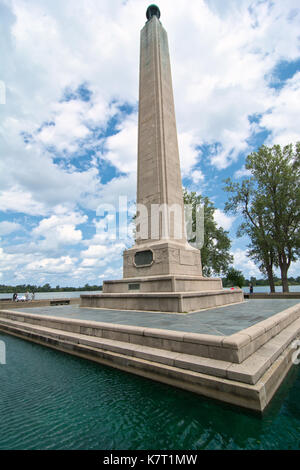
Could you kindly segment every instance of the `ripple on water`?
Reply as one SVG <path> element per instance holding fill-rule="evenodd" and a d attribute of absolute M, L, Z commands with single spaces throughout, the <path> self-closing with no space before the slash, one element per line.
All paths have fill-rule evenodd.
<path fill-rule="evenodd" d="M 0 335 L 7 345 L 7 364 L 0 367 L 0 449 L 187 449 L 299 449 L 300 421 L 300 377 L 299 370 L 295 367 L 263 417 L 180 390 L 75 357 L 6 335 Z"/>

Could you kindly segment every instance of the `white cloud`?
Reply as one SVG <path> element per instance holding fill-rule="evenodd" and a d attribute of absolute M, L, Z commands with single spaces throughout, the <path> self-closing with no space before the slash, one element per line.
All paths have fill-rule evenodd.
<path fill-rule="evenodd" d="M 200 152 L 200 151 L 196 149 L 196 146 L 200 144 L 200 143 L 191 132 L 180 132 L 178 135 L 178 140 L 179 152 L 181 163 L 181 171 L 183 176 L 188 176 L 192 168 L 196 165 Z M 198 172 L 197 175 L 201 174 Z"/>
<path fill-rule="evenodd" d="M 2 221 L 4 222 L 0 222 L 0 235 L 7 235 L 19 230 L 22 228 L 20 224 L 14 222 Z"/>
<path fill-rule="evenodd" d="M 299 108 L 300 96 L 300 72 L 298 72 L 290 79 L 286 83 L 279 94 L 274 97 L 270 111 L 263 116 L 260 122 L 261 126 L 269 129 L 272 133 L 268 140 L 268 144 L 276 144 L 285 145 L 299 141 L 300 107 Z"/>
<path fill-rule="evenodd" d="M 35 200 L 30 192 L 26 192 L 21 189 L 17 187 L 13 187 L 11 190 L 7 190 L 0 193 L 0 206 L 2 211 L 8 211 L 21 212 L 33 215 L 45 214 L 46 210 L 45 206 L 41 203 Z"/>
<path fill-rule="evenodd" d="M 88 249 L 81 252 L 81 256 L 86 264 L 87 258 L 88 260 L 93 259 L 102 260 L 106 260 L 106 264 L 111 263 L 112 259 L 118 258 L 121 256 L 122 252 L 125 248 L 125 244 L 116 242 L 110 245 L 102 245 L 98 244 L 98 245 L 91 244 Z"/>
<path fill-rule="evenodd" d="M 292 262 L 288 273 L 288 277 L 299 277 L 300 273 L 300 260 L 299 260 L 295 262 Z"/>
<path fill-rule="evenodd" d="M 234 257 L 234 260 L 233 267 L 241 271 L 247 276 L 252 277 L 250 276 L 257 277 L 262 277 L 262 276 L 258 268 L 255 264 L 251 259 L 247 257 L 247 252 L 244 250 L 240 249 L 237 249 L 231 253 Z"/>
<path fill-rule="evenodd" d="M 55 146 L 56 149 L 61 152 L 66 151 L 70 153 L 78 151 L 79 147 L 79 142 L 88 136 L 89 130 L 84 122 L 86 113 L 88 107 L 86 103 L 79 100 L 71 100 L 71 101 L 59 103 L 55 105 L 55 115 L 51 125 L 44 126 L 36 137 L 36 140 L 47 146 Z"/>
<path fill-rule="evenodd" d="M 119 205 L 119 197 L 122 196 L 127 197 L 129 203 L 136 198 L 136 193 L 137 177 L 135 171 L 128 174 L 129 175 L 114 178 L 104 185 L 102 185 L 97 196 L 95 196 L 95 202 L 94 209 L 96 209 L 99 204 L 112 204 L 118 211 Z"/>
<path fill-rule="evenodd" d="M 46 258 L 38 260 L 28 264 L 25 268 L 27 272 L 33 272 L 36 276 L 36 274 L 41 273 L 48 274 L 48 273 L 52 274 L 70 273 L 72 270 L 76 261 L 77 260 L 68 256 L 63 256 L 59 258 Z"/>
<path fill-rule="evenodd" d="M 5 271 L 5 272 L 11 269 L 14 264 L 14 267 L 17 263 L 17 258 L 13 255 L 6 253 L 3 248 L 0 247 L 0 267 L 1 271 Z"/>
<path fill-rule="evenodd" d="M 37 241 L 36 243 L 40 250 L 50 249 L 54 249 L 61 245 L 72 245 L 76 244 L 82 240 L 82 234 L 81 230 L 76 229 L 76 226 L 85 223 L 87 220 L 87 216 L 76 213 L 69 213 L 71 214 L 53 215 L 48 218 L 43 219 L 39 222 L 38 226 L 33 229 L 32 236 L 38 240 L 42 239 L 41 241 Z"/>
<path fill-rule="evenodd" d="M 110 279 L 120 279 L 122 276 L 122 268 L 118 268 L 114 269 L 112 268 L 108 268 L 101 274 L 97 277 L 101 280 Z"/>
<path fill-rule="evenodd" d="M 237 179 L 245 176 L 246 177 L 250 176 L 251 175 L 251 171 L 246 169 L 244 165 L 243 167 L 238 170 L 234 173 L 234 178 L 238 178 Z"/>
<path fill-rule="evenodd" d="M 195 170 L 191 172 L 191 177 L 194 183 L 196 184 L 205 180 L 204 174 L 199 170 Z"/>
<path fill-rule="evenodd" d="M 236 218 L 235 216 L 229 216 L 219 209 L 216 209 L 214 213 L 214 218 L 218 226 L 223 228 L 223 229 L 227 231 L 230 230 L 231 227 Z"/>
<path fill-rule="evenodd" d="M 130 115 L 117 126 L 117 133 L 109 137 L 105 141 L 105 147 L 107 151 L 103 156 L 120 171 L 126 173 L 135 172 L 137 168 L 137 116 L 136 114 Z"/>

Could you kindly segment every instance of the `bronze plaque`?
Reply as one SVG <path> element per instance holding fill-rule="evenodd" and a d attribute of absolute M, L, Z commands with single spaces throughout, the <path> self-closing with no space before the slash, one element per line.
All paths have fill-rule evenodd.
<path fill-rule="evenodd" d="M 144 250 L 146 251 L 141 251 L 136 253 L 135 256 L 135 264 L 137 267 L 148 266 L 152 264 L 153 260 L 153 252 L 150 250 Z"/>
<path fill-rule="evenodd" d="M 128 285 L 128 289 L 131 290 L 140 290 L 140 284 L 136 283 L 131 283 L 129 284 Z"/>

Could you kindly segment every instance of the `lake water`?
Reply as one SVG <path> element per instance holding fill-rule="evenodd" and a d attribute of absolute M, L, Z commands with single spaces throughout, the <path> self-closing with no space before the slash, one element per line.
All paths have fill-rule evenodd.
<path fill-rule="evenodd" d="M 6 345 L 6 365 L 0 365 L 0 449 L 43 449 L 129 450 L 151 450 L 250 449 L 300 449 L 300 366 L 294 366 L 262 417 L 256 414 L 165 385 L 129 374 L 7 335 L 0 333 L 0 338 Z"/>
<path fill-rule="evenodd" d="M 73 291 L 69 292 L 44 292 L 35 294 L 35 300 L 42 299 L 65 298 L 79 298 L 81 294 L 101 294 L 103 291 Z M 263 292 L 269 293 L 270 291 L 269 286 L 254 286 L 254 293 L 258 293 Z M 300 285 L 295 286 L 290 286 L 290 292 L 300 292 Z M 12 294 L 0 293 L 0 298 L 12 298 Z M 276 286 L 276 292 L 282 292 L 282 286 Z M 244 287 L 243 290 L 245 293 L 249 293 L 249 287 Z M 26 294 L 17 292 L 20 296 L 24 296 Z"/>
<path fill-rule="evenodd" d="M 269 293 L 270 291 L 270 287 L 268 286 L 254 286 L 253 291 L 255 293 Z M 300 285 L 296 285 L 292 286 L 289 286 L 289 291 L 292 292 L 300 292 Z M 278 292 L 282 292 L 282 287 L 280 286 L 275 286 L 275 291 Z M 249 293 L 249 287 L 243 287 L 243 290 L 245 293 Z"/>
<path fill-rule="evenodd" d="M 73 291 L 69 292 L 38 292 L 34 295 L 36 300 L 45 299 L 51 299 L 70 298 L 79 298 L 81 294 L 99 294 L 103 292 L 101 291 Z M 0 299 L 3 298 L 12 298 L 13 294 L 9 293 L 8 294 L 2 293 L 0 293 Z M 18 292 L 19 297 L 20 296 L 25 296 L 25 293 L 22 293 Z M 31 298 L 31 295 L 28 297 Z"/>

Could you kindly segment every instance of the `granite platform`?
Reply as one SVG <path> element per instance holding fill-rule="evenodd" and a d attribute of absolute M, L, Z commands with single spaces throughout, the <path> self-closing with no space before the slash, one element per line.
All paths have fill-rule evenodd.
<path fill-rule="evenodd" d="M 291 368 L 294 367 L 295 341 L 300 338 L 300 303 L 293 300 L 274 301 L 260 300 L 189 314 L 172 314 L 168 313 L 116 311 L 80 308 L 76 306 L 63 306 L 18 310 L 0 310 L 0 331 L 26 340 L 105 365 L 180 388 L 228 403 L 260 412 L 266 408 Z"/>
<path fill-rule="evenodd" d="M 167 329 L 177 331 L 182 331 L 207 334 L 222 335 L 230 335 L 238 332 L 268 318 L 273 315 L 282 311 L 299 303 L 299 300 L 286 299 L 282 300 L 274 300 L 252 300 L 237 304 L 204 310 L 187 314 L 150 312 L 140 311 L 116 310 L 98 309 L 79 307 L 79 305 L 35 308 L 28 308 L 25 304 L 21 310 L 25 313 L 35 313 L 41 315 L 46 315 L 62 317 L 69 319 L 78 319 L 152 328 Z"/>

